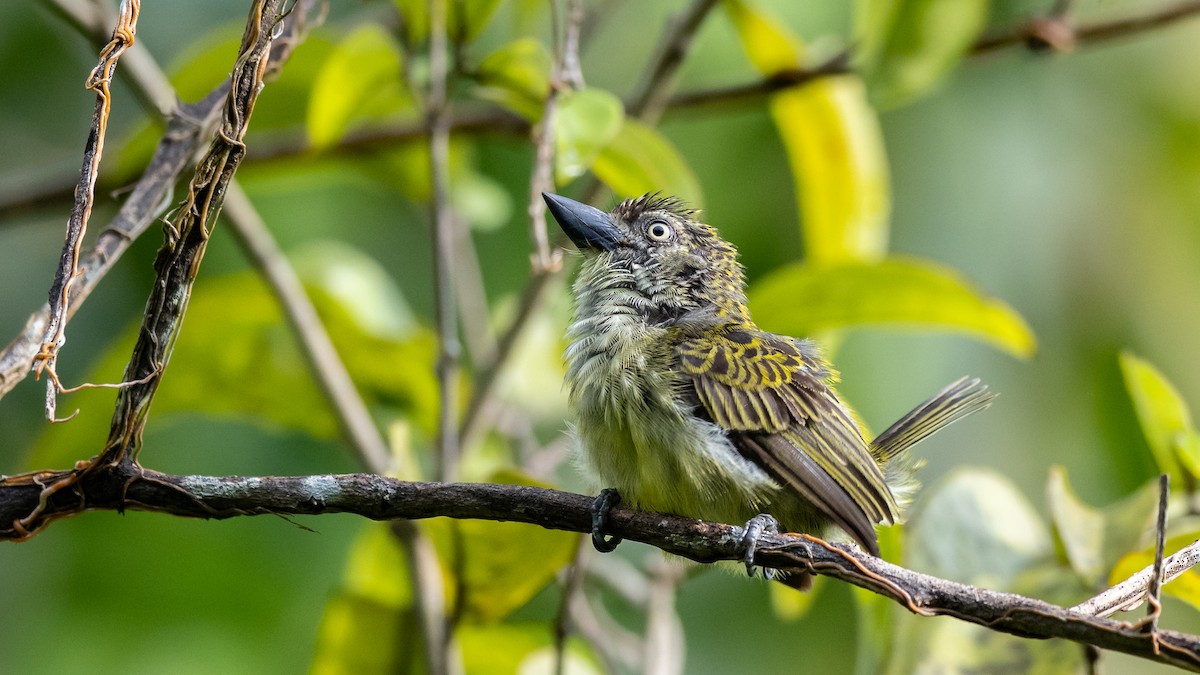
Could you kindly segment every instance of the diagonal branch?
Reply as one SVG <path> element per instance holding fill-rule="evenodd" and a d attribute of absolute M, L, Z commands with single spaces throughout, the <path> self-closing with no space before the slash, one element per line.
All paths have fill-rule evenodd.
<path fill-rule="evenodd" d="M 1200 15 L 1200 0 L 1185 0 L 1161 8 L 1123 18 L 1101 21 L 1074 27 L 1057 7 L 1048 18 L 1036 19 L 1007 32 L 983 38 L 972 49 L 972 55 L 985 54 L 1015 46 L 1024 45 L 1033 50 L 1071 51 L 1079 43 L 1096 43 L 1135 35 L 1167 26 Z"/>
<path fill-rule="evenodd" d="M 77 273 L 71 285 L 66 320 L 70 319 L 120 257 L 168 205 L 172 187 L 198 151 L 210 138 L 221 106 L 227 98 L 230 84 L 227 80 L 195 104 L 179 104 L 167 118 L 167 128 L 142 175 L 107 228 L 101 232 L 88 254 L 79 261 Z M 0 352 L 0 398 L 28 376 L 30 363 L 39 350 L 52 311 L 47 304 L 30 316 L 20 334 Z M 130 83 L 135 94 L 148 101 L 174 100 L 174 94 L 165 76 L 147 52 L 134 48 L 125 55 L 130 67 L 120 71 Z M 290 21 L 271 54 L 269 70 L 277 68 L 289 57 L 300 22 Z M 95 29 L 90 19 L 73 4 L 60 1 L 54 7 L 65 13 L 72 22 L 94 33 Z"/>
<path fill-rule="evenodd" d="M 658 55 L 640 88 L 632 97 L 629 112 L 649 124 L 656 124 L 670 103 L 669 97 L 678 72 L 691 46 L 696 34 L 711 10 L 716 6 L 718 0 L 695 0 L 674 22 L 659 50 Z"/>
<path fill-rule="evenodd" d="M 1152 578 L 1155 572 L 1155 565 L 1151 564 L 1141 570 L 1136 574 L 1090 599 L 1071 608 L 1074 612 L 1103 617 L 1108 616 L 1118 611 L 1127 611 L 1136 607 L 1145 599 Z M 1162 565 L 1162 583 L 1168 583 L 1194 567 L 1200 564 L 1200 539 L 1164 559 Z"/>
<path fill-rule="evenodd" d="M 70 288 L 68 311 L 65 318 L 69 320 L 133 241 L 144 232 L 165 207 L 172 187 L 196 151 L 209 136 L 218 111 L 227 94 L 227 82 L 197 103 L 182 105 L 170 118 L 167 129 L 144 173 L 108 227 L 99 235 L 90 252 L 80 260 L 76 277 Z M 0 354 L 0 398 L 29 375 L 29 364 L 38 350 L 52 311 L 48 304 L 30 316 L 21 332 Z"/>
<path fill-rule="evenodd" d="M 46 373 L 45 415 L 51 422 L 59 421 L 56 417 L 57 395 L 61 387 L 56 372 L 58 353 L 67 340 L 65 331 L 70 308 L 71 288 L 79 272 L 78 264 L 94 201 L 95 188 L 103 153 L 111 104 L 110 84 L 119 58 L 134 42 L 140 6 L 139 0 L 122 0 L 119 16 L 110 40 L 101 51 L 98 64 L 88 77 L 86 87 L 96 93 L 91 129 L 85 146 L 83 165 L 75 193 L 75 202 L 68 221 L 64 244 L 49 294 L 49 311 L 40 347 L 32 359 L 36 378 Z"/>
<path fill-rule="evenodd" d="M 205 156 L 198 163 L 186 197 L 164 227 L 165 241 L 155 260 L 156 277 L 147 305 L 142 325 L 125 373 L 124 381 L 135 383 L 119 391 L 108 441 L 97 462 L 114 463 L 135 459 L 141 442 L 141 433 L 164 368 L 169 360 L 211 232 L 223 203 L 226 190 L 245 152 L 243 139 L 269 63 L 269 55 L 282 14 L 282 0 L 257 0 L 253 5 L 231 79 L 231 86 L 218 132 Z M 294 14 L 294 21 L 303 20 L 303 14 Z"/>

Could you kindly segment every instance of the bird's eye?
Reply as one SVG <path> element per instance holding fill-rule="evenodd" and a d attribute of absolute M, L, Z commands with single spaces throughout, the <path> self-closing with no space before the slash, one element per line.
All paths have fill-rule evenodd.
<path fill-rule="evenodd" d="M 646 232 L 648 238 L 654 241 L 661 242 L 669 241 L 673 235 L 673 231 L 669 225 L 665 222 L 660 220 L 656 220 L 647 225 Z"/>

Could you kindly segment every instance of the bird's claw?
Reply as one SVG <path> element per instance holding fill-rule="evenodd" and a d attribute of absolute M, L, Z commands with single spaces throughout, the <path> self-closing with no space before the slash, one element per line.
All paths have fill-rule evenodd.
<path fill-rule="evenodd" d="M 746 522 L 742 539 L 742 545 L 744 549 L 743 560 L 750 578 L 755 576 L 754 556 L 760 539 L 763 533 L 778 533 L 779 523 L 771 514 L 762 513 L 757 515 Z M 775 575 L 775 569 L 765 568 L 762 571 L 764 579 L 772 579 Z"/>
<path fill-rule="evenodd" d="M 620 494 L 615 488 L 606 488 L 600 492 L 591 507 L 592 525 L 591 535 L 594 548 L 601 553 L 607 553 L 613 551 L 621 542 L 623 538 L 616 536 L 606 537 L 605 533 L 608 523 L 610 510 L 620 502 Z"/>

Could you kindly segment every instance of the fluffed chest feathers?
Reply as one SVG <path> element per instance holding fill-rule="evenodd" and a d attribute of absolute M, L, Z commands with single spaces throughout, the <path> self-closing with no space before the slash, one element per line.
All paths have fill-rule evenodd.
<path fill-rule="evenodd" d="M 627 502 L 650 510 L 677 511 L 724 520 L 742 519 L 747 503 L 763 502 L 778 487 L 764 472 L 740 456 L 731 446 L 724 432 L 709 421 L 696 417 L 684 391 L 686 383 L 676 369 L 671 329 L 652 324 L 638 305 L 639 298 L 625 289 L 609 288 L 600 294 L 594 285 L 577 296 L 576 317 L 568 330 L 567 377 L 580 456 L 585 468 L 602 482 L 599 487 L 616 487 Z"/>

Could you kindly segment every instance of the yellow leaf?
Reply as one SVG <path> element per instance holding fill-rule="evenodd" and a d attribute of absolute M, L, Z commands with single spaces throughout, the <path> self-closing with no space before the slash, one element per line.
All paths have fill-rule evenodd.
<path fill-rule="evenodd" d="M 890 212 L 890 181 L 882 135 L 875 112 L 868 103 L 865 88 L 856 75 L 829 76 L 779 93 L 771 98 L 770 110 L 784 145 L 795 182 L 807 259 L 817 265 L 849 261 L 878 261 L 885 255 L 888 244 L 888 223 Z"/>
<path fill-rule="evenodd" d="M 806 263 L 796 263 L 779 268 L 757 283 L 750 290 L 750 303 L 756 318 L 767 329 L 790 335 L 812 335 L 832 329 L 874 326 L 889 327 L 912 327 L 960 332 L 982 339 L 1019 357 L 1029 356 L 1035 351 L 1035 338 L 1023 319 L 1008 305 L 973 288 L 967 280 L 949 268 L 924 260 L 892 258 L 879 263 L 850 262 L 838 265 L 818 266 Z"/>
<path fill-rule="evenodd" d="M 383 28 L 375 24 L 366 24 L 345 37 L 331 53 L 316 76 L 308 106 L 307 131 L 310 142 L 315 148 L 326 148 L 338 142 L 355 121 L 383 116 L 410 107 L 412 100 L 403 84 L 401 73 L 402 55 L 398 46 Z"/>
<path fill-rule="evenodd" d="M 1184 485 L 1180 461 L 1189 468 L 1196 464 L 1196 433 L 1187 404 L 1171 383 L 1149 362 L 1127 351 L 1120 353 L 1119 362 L 1127 390 L 1131 398 L 1144 435 L 1151 449 L 1160 471 L 1170 475 L 1172 487 L 1178 488 Z"/>
<path fill-rule="evenodd" d="M 801 42 L 787 31 L 783 25 L 766 14 L 748 0 L 725 0 L 723 4 L 726 11 L 739 35 L 744 51 L 754 67 L 764 74 L 771 75 L 783 70 L 799 68 L 803 57 L 803 47 Z"/>
<path fill-rule="evenodd" d="M 679 197 L 695 208 L 703 208 L 703 197 L 699 181 L 681 155 L 659 131 L 636 120 L 627 118 L 614 138 L 600 153 L 593 165 L 593 173 L 620 197 L 634 197 L 657 191 Z"/>
<path fill-rule="evenodd" d="M 1180 599 L 1197 609 L 1200 609 L 1200 573 L 1194 567 L 1163 586 L 1163 593 Z M 1154 563 L 1154 550 L 1150 549 L 1128 554 L 1117 563 L 1109 576 L 1109 584 L 1114 585 L 1121 582 Z M 1164 543 L 1164 558 L 1200 539 L 1200 532 L 1190 531 L 1186 533 L 1171 537 Z"/>
<path fill-rule="evenodd" d="M 886 108 L 905 103 L 931 90 L 953 71 L 986 27 L 991 0 L 858 0 L 856 10 L 856 27 L 855 58 L 859 71 L 867 74 L 874 98 Z"/>

